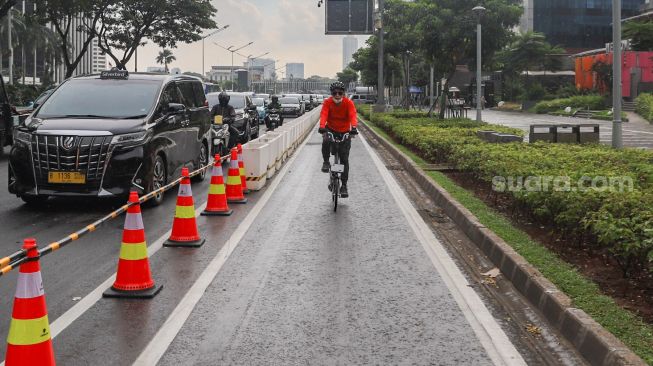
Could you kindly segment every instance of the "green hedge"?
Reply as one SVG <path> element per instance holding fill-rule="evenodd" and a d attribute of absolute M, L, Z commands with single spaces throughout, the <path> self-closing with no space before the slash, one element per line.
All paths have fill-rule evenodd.
<path fill-rule="evenodd" d="M 556 225 L 560 233 L 577 237 L 591 237 L 598 247 L 605 248 L 619 261 L 626 275 L 636 265 L 645 265 L 653 260 L 653 152 L 631 149 L 615 150 L 603 145 L 578 145 L 535 143 L 492 144 L 483 141 L 476 136 L 477 130 L 490 129 L 506 133 L 522 135 L 523 131 L 501 126 L 490 126 L 465 119 L 443 121 L 426 118 L 399 119 L 389 114 L 378 114 L 360 110 L 362 114 L 403 144 L 428 161 L 453 165 L 462 170 L 472 173 L 480 180 L 492 185 L 494 177 L 569 177 L 573 187 L 584 177 L 605 177 L 609 179 L 629 179 L 633 185 L 633 190 L 582 190 L 570 191 L 550 189 L 535 191 L 517 190 L 508 192 L 520 206 L 525 208 L 541 223 Z"/>
<path fill-rule="evenodd" d="M 543 114 L 563 109 L 567 107 L 583 109 L 598 110 L 607 108 L 604 97 L 597 95 L 588 95 L 584 96 L 574 96 L 569 98 L 557 99 L 539 102 L 533 107 L 533 111 L 539 114 Z"/>
<path fill-rule="evenodd" d="M 644 118 L 648 120 L 649 122 L 653 123 L 653 94 L 641 94 L 636 100 L 636 112 Z"/>

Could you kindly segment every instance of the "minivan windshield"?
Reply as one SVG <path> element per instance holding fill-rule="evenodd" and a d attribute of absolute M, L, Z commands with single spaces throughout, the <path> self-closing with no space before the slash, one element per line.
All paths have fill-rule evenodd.
<path fill-rule="evenodd" d="M 264 99 L 262 98 L 253 98 L 252 101 L 256 106 L 264 106 Z"/>
<path fill-rule="evenodd" d="M 245 96 L 241 95 L 230 95 L 230 99 L 229 104 L 235 109 L 242 109 L 246 107 Z"/>
<path fill-rule="evenodd" d="M 111 80 L 89 79 L 73 79 L 60 86 L 44 103 L 35 116 L 41 118 L 109 118 L 114 119 L 143 117 L 147 116 L 154 106 L 162 82 L 151 80 Z"/>

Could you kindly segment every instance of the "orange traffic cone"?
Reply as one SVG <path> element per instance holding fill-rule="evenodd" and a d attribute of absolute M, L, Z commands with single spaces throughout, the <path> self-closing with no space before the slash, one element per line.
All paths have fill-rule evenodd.
<path fill-rule="evenodd" d="M 182 179 L 178 193 L 177 203 L 171 236 L 163 245 L 167 247 L 200 247 L 206 241 L 199 236 L 195 215 L 195 210 L 190 181 L 188 168 L 182 168 Z"/>
<path fill-rule="evenodd" d="M 126 215 L 117 272 L 116 279 L 112 287 L 103 293 L 103 297 L 116 298 L 152 298 L 163 288 L 159 285 L 156 285 L 152 278 L 150 268 L 147 250 L 147 246 L 138 195 L 136 191 L 131 191 L 129 198 L 129 202 L 134 204 L 128 208 Z"/>
<path fill-rule="evenodd" d="M 16 365 L 55 365 L 55 361 L 48 319 L 47 308 L 40 269 L 39 255 L 35 239 L 25 239 L 23 247 L 27 252 L 28 261 L 20 265 L 17 288 L 15 296 L 11 322 L 7 342 L 7 347 L 5 364 L 9 366 Z"/>
<path fill-rule="evenodd" d="M 205 210 L 200 214 L 206 216 L 229 216 L 234 212 L 228 206 L 221 159 L 219 154 L 216 154 L 214 160 L 214 165 L 212 169 L 212 174 L 208 197 L 207 205 Z"/>
<path fill-rule="evenodd" d="M 226 191 L 228 203 L 232 203 L 243 204 L 247 202 L 247 199 L 243 196 L 242 182 L 241 177 L 239 171 L 238 156 L 237 149 L 233 148 L 231 151 L 231 156 L 230 167 L 228 173 Z"/>
<path fill-rule="evenodd" d="M 240 143 L 237 145 L 238 155 L 238 161 L 239 171 L 243 193 L 246 194 L 250 193 L 250 191 L 247 186 L 246 176 L 244 163 L 243 156 L 243 151 L 242 146 Z"/>

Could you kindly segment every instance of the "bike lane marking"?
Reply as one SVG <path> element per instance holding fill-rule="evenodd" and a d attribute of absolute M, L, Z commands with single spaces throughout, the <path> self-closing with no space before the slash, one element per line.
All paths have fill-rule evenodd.
<path fill-rule="evenodd" d="M 156 334 L 134 362 L 134 365 L 155 365 L 165 353 L 191 314 L 193 310 L 230 256 L 241 241 L 260 213 L 272 196 L 296 158 L 310 139 L 306 138 L 302 145 L 297 149 L 292 157 L 287 161 L 282 169 L 254 207 L 248 214 L 222 248 L 211 261 L 160 328 Z M 309 133 L 313 132 L 312 128 Z"/>
<path fill-rule="evenodd" d="M 361 141 L 367 150 L 398 206 L 438 272 L 482 345 L 495 365 L 526 365 L 525 361 L 491 314 L 478 295 L 470 286 L 470 284 L 429 227 L 424 221 L 412 204 L 395 179 L 387 169 L 377 154 L 363 137 L 359 135 Z"/>

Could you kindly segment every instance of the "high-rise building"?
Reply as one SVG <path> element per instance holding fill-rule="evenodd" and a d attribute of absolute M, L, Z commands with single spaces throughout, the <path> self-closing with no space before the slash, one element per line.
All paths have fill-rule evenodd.
<path fill-rule="evenodd" d="M 91 46 L 89 49 L 92 55 L 92 73 L 98 73 L 102 71 L 107 69 L 107 57 L 105 53 L 99 48 L 98 44 L 98 40 L 96 37 L 92 42 Z"/>
<path fill-rule="evenodd" d="M 559 45 L 573 53 L 578 51 L 603 47 L 612 40 L 612 1 L 608 0 L 524 0 L 524 12 L 520 28 L 523 32 L 529 30 L 544 33 L 548 42 L 554 45 Z M 622 0 L 622 18 L 638 15 L 646 0 Z"/>
<path fill-rule="evenodd" d="M 257 59 L 251 60 L 251 62 L 245 62 L 244 67 L 249 69 L 256 68 L 263 67 L 263 73 L 262 77 L 267 80 L 272 79 L 272 74 L 276 68 L 275 64 L 275 60 L 271 59 L 259 58 Z"/>
<path fill-rule="evenodd" d="M 343 70 L 347 68 L 349 64 L 353 61 L 353 57 L 354 53 L 358 50 L 358 39 L 353 36 L 345 36 L 343 39 L 343 67 L 342 65 Z"/>
<path fill-rule="evenodd" d="M 286 66 L 286 78 L 289 79 L 304 79 L 304 63 L 287 63 Z"/>

